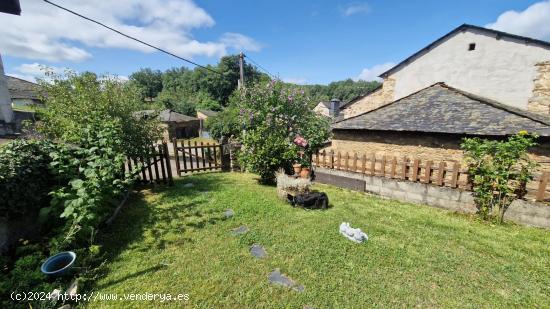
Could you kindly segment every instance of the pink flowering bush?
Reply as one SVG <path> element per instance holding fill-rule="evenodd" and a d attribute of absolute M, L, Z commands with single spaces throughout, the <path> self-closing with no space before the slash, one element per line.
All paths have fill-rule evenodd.
<path fill-rule="evenodd" d="M 240 137 L 243 146 L 239 157 L 242 165 L 251 171 L 260 175 L 262 181 L 267 183 L 274 180 L 276 171 L 280 168 L 290 169 L 293 162 L 299 158 L 298 152 L 302 151 L 307 158 L 315 151 L 329 138 L 330 128 L 328 121 L 315 113 L 310 107 L 309 99 L 302 90 L 290 87 L 279 81 L 274 80 L 264 84 L 258 84 L 240 91 L 238 100 L 239 118 L 243 126 L 244 130 Z"/>

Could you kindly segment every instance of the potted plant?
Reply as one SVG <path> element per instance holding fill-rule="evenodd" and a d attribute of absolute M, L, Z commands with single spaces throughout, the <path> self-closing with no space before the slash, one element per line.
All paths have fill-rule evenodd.
<path fill-rule="evenodd" d="M 301 168 L 300 177 L 303 178 L 309 178 L 311 170 L 310 169 L 310 163 L 307 157 L 306 156 L 302 156 L 300 159 Z"/>
<path fill-rule="evenodd" d="M 295 176 L 296 175 L 300 175 L 302 168 L 302 167 L 301 163 L 297 162 L 296 162 L 292 165 L 293 167 Z"/>

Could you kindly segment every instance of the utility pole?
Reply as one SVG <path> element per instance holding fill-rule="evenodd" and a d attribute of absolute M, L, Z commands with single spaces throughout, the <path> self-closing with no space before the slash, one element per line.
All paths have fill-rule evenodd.
<path fill-rule="evenodd" d="M 244 87 L 244 70 L 243 66 L 244 60 L 244 55 L 242 51 L 239 55 L 239 64 L 240 74 L 240 78 L 238 82 L 238 87 L 239 89 Z"/>
<path fill-rule="evenodd" d="M 11 97 L 8 88 L 4 70 L 1 55 L 0 57 L 0 120 L 2 120 L 6 123 L 12 123 L 14 117 L 13 110 L 11 104 Z M 21 11 L 19 0 L 5 0 L 0 3 L 0 12 L 10 14 L 16 15 L 20 15 Z"/>

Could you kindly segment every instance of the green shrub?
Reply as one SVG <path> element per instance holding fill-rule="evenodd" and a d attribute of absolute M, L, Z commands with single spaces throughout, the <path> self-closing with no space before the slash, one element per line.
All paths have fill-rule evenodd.
<path fill-rule="evenodd" d="M 85 138 L 87 125 L 100 123 L 105 119 L 117 120 L 122 133 L 120 137 L 122 150 L 125 154 L 136 156 L 144 154 L 148 146 L 157 141 L 160 137 L 161 130 L 157 119 L 140 117 L 136 115 L 137 111 L 141 110 L 143 106 L 140 95 L 140 90 L 132 83 L 122 82 L 113 77 L 105 76 L 98 78 L 95 74 L 87 72 L 79 75 L 69 72 L 62 76 L 48 72 L 49 81 L 41 81 L 41 86 L 47 94 L 43 99 L 46 107 L 37 113 L 41 120 L 38 126 L 38 130 L 50 137 L 77 144 Z"/>
<path fill-rule="evenodd" d="M 513 200 L 524 197 L 527 192 L 526 185 L 533 177 L 533 171 L 537 164 L 527 157 L 527 148 L 537 145 L 535 141 L 538 136 L 528 134 L 525 130 L 511 137 L 505 141 L 489 140 L 477 138 L 465 138 L 460 147 L 465 151 L 466 160 L 469 165 L 469 173 L 473 186 L 474 197 L 478 212 L 482 218 L 487 219 L 492 215 L 497 217 L 500 223 L 503 219 L 504 213 Z"/>
<path fill-rule="evenodd" d="M 43 207 L 48 206 L 51 198 L 48 194 L 57 182 L 53 171 L 49 170 L 49 165 L 52 160 L 50 154 L 56 150 L 56 145 L 49 141 L 29 140 L 14 140 L 0 147 L 0 202 L 0 216 L 4 217 L 10 220 L 16 220 L 24 216 L 36 217 L 39 211 Z"/>
<path fill-rule="evenodd" d="M 218 113 L 216 116 L 208 118 L 205 124 L 205 127 L 213 138 L 218 139 L 218 140 L 224 137 L 239 136 L 241 132 L 243 126 L 239 119 L 238 109 L 234 107 L 229 107 L 224 110 Z"/>
<path fill-rule="evenodd" d="M 300 160 L 299 151 L 304 152 L 307 158 L 329 138 L 330 133 L 327 120 L 313 112 L 309 105 L 309 100 L 303 90 L 289 87 L 278 81 L 272 81 L 266 84 L 259 84 L 249 88 L 243 88 L 238 99 L 238 104 L 240 121 L 244 126 L 245 131 L 240 138 L 243 145 L 238 158 L 244 166 L 261 176 L 262 182 L 272 182 L 275 177 L 275 172 L 280 168 L 288 169 L 293 161 Z"/>

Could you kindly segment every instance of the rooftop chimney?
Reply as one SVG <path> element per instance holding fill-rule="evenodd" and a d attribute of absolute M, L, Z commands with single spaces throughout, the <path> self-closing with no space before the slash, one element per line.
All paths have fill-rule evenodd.
<path fill-rule="evenodd" d="M 330 117 L 335 118 L 339 116 L 340 104 L 340 100 L 335 98 L 334 98 L 330 100 L 330 109 L 329 113 Z"/>

